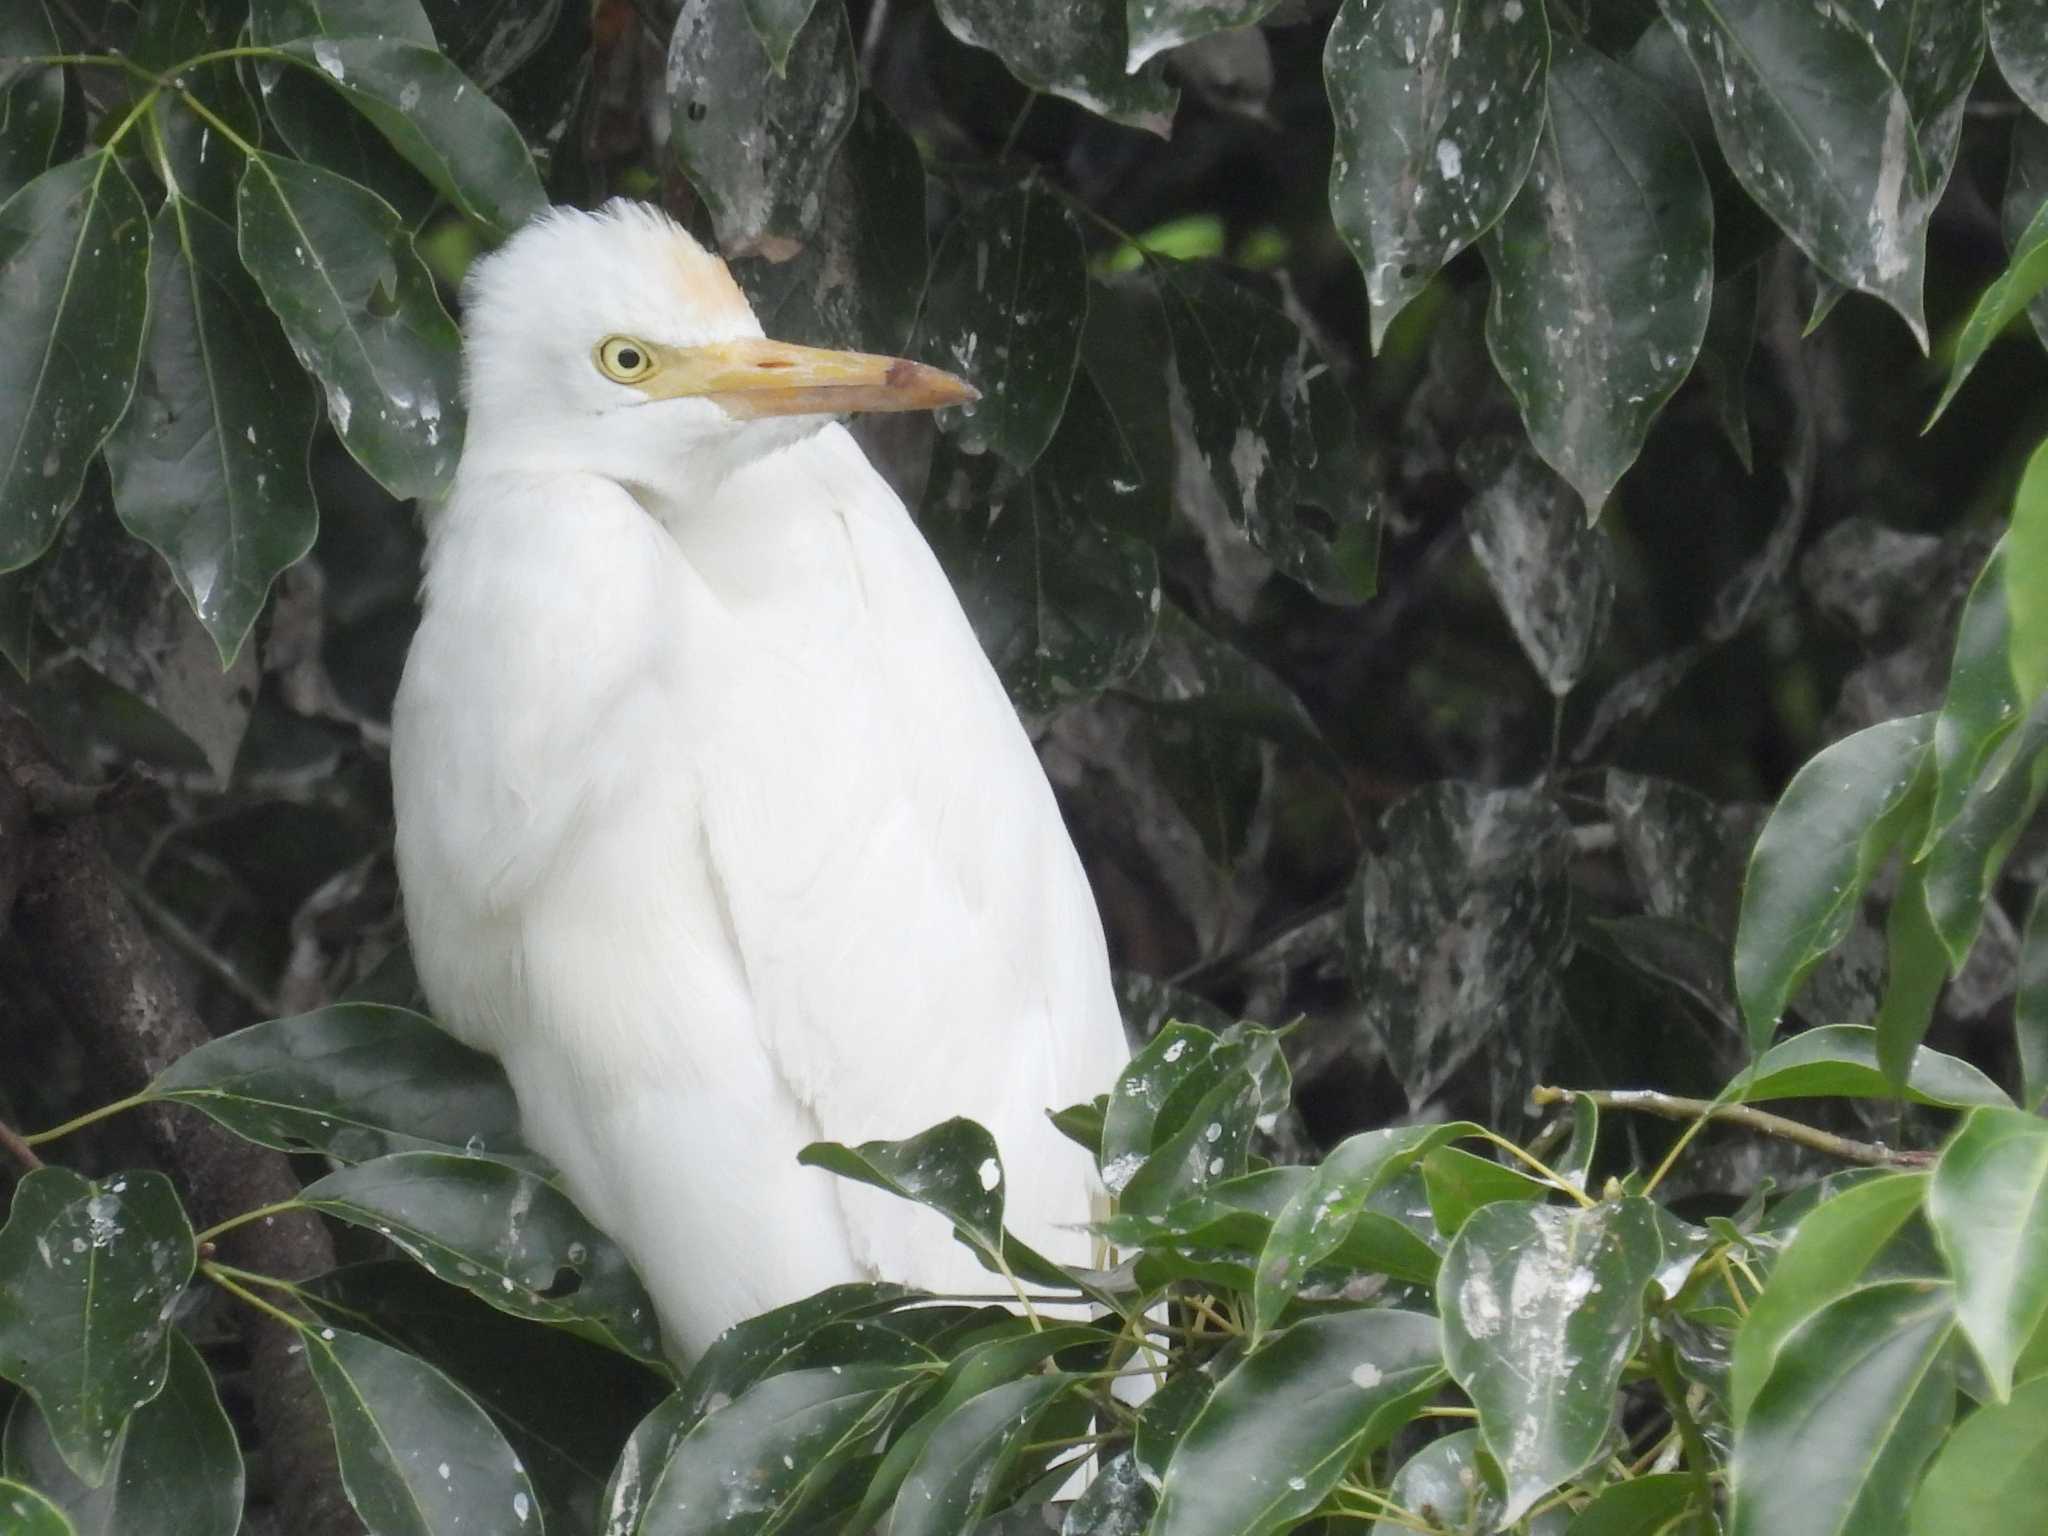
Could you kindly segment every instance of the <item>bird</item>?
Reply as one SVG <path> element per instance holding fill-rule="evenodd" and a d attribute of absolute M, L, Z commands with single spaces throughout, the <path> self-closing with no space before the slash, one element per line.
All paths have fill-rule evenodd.
<path fill-rule="evenodd" d="M 1085 1264 L 1093 1249 L 1082 1227 L 1102 1199 L 1093 1158 L 1054 1129 L 1046 1112 L 1108 1091 L 1128 1056 L 1101 921 L 1082 865 L 1030 740 L 917 523 L 838 418 L 849 413 L 971 406 L 976 391 L 953 375 L 907 360 L 769 341 L 727 265 L 657 207 L 616 199 L 593 211 L 550 208 L 473 264 L 462 291 L 465 440 L 448 494 L 426 511 L 420 612 L 392 712 L 396 861 L 412 954 L 431 1014 L 459 1040 L 499 1058 L 518 1098 L 524 1138 L 642 1276 L 673 1355 L 692 1360 L 733 1323 L 840 1283 L 879 1280 L 959 1294 L 1000 1288 L 939 1215 L 796 1160 L 808 1142 L 906 1138 L 955 1115 L 979 1120 L 997 1138 L 1009 1229 L 1052 1259 Z"/>

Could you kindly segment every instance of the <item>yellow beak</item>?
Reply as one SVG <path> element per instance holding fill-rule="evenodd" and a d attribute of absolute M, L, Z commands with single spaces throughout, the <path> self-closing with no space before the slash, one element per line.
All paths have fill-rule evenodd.
<path fill-rule="evenodd" d="M 712 399 L 737 418 L 858 412 L 926 410 L 977 400 L 980 392 L 964 381 L 944 371 L 906 359 L 806 347 L 766 340 L 740 340 L 694 347 L 653 349 L 660 366 L 636 387 L 653 399 L 696 397 Z"/>

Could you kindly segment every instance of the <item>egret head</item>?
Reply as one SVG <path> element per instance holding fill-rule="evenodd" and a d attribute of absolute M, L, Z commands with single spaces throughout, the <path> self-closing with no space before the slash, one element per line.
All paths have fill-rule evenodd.
<path fill-rule="evenodd" d="M 688 499 L 747 461 L 784 446 L 837 415 L 853 411 L 930 409 L 975 398 L 972 388 L 944 372 L 902 359 L 794 346 L 768 340 L 727 267 L 657 208 L 616 199 L 594 213 L 557 208 L 530 222 L 499 250 L 477 261 L 466 283 L 463 326 L 469 418 L 466 452 L 507 468 L 594 474 Z"/>

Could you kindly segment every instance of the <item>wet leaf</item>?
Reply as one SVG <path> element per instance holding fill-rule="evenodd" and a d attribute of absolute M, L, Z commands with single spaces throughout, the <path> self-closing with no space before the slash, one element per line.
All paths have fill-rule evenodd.
<path fill-rule="evenodd" d="M 375 194 L 321 168 L 263 153 L 249 159 L 238 194 L 239 248 L 244 261 L 297 352 L 325 391 L 328 416 L 351 455 L 395 497 L 433 497 L 447 489 L 460 448 L 459 340 L 401 221 Z"/>
<path fill-rule="evenodd" d="M 1327 38 L 1323 68 L 1337 130 L 1329 193 L 1332 216 L 1365 276 L 1374 350 L 1382 346 L 1390 323 L 1450 259 L 1492 227 L 1508 209 L 1531 165 L 1545 116 L 1550 37 L 1543 6 L 1511 0 L 1446 9 L 1434 0 L 1346 0 Z"/>
<path fill-rule="evenodd" d="M 2020 1107 L 2036 1111 L 2048 1095 L 2048 891 L 2037 891 L 2029 913 L 2022 945 L 2014 1010 L 2015 1038 L 2022 1076 Z"/>
<path fill-rule="evenodd" d="M 1835 9 L 1754 0 L 1658 0 L 1704 86 L 1707 105 L 1726 160 L 1742 186 L 1831 279 L 1891 304 L 1926 346 L 1922 290 L 1926 230 L 1933 199 L 1908 99 L 1867 38 Z"/>
<path fill-rule="evenodd" d="M 1863 890 L 1910 824 L 1930 786 L 1927 747 L 1934 725 L 1930 716 L 1920 715 L 1873 725 L 1827 747 L 1798 771 L 1770 815 L 1752 853 L 1735 946 L 1736 986 L 1753 1053 L 1767 1048 L 1788 1000 L 1817 963 L 1846 936 Z"/>
<path fill-rule="evenodd" d="M 1947 688 L 1933 731 L 1933 753 L 1936 779 L 1932 811 L 1917 853 L 1924 856 L 1954 822 L 1992 753 L 2021 722 L 2031 697 L 2020 692 L 2010 602 L 2016 584 L 2007 580 L 2006 568 L 2013 536 L 2011 529 L 1994 547 L 1972 586 L 1960 617 Z M 2024 664 L 2048 667 L 2048 650 L 2026 659 Z M 2042 458 L 2042 483 L 2048 487 L 2048 458 Z"/>
<path fill-rule="evenodd" d="M 521 1158 L 518 1108 L 502 1070 L 494 1060 L 462 1045 L 416 1013 L 374 1004 L 339 1004 L 316 1012 L 260 1023 L 212 1041 L 171 1064 L 148 1088 L 151 1097 L 195 1106 L 244 1138 L 281 1150 L 318 1150 L 343 1162 L 360 1163 L 397 1151 L 462 1149 L 473 1154 Z"/>
<path fill-rule="evenodd" d="M 819 1167 L 936 1210 L 986 1254 L 1002 1252 L 1002 1222 L 1005 1198 L 1002 1166 L 992 1135 L 972 1120 L 953 1118 L 911 1138 L 894 1141 L 871 1141 L 852 1147 L 825 1141 L 811 1143 L 798 1155 L 801 1165 Z"/>
<path fill-rule="evenodd" d="M 1944 390 L 1929 419 L 1930 426 L 1940 418 L 1982 356 L 2022 312 L 2028 310 L 2048 287 L 2048 202 L 2044 204 L 2014 242 L 2009 266 L 1979 297 L 1959 335 Z"/>
<path fill-rule="evenodd" d="M 654 1307 L 621 1251 L 559 1191 L 533 1174 L 484 1159 L 420 1151 L 400 1152 L 333 1172 L 307 1186 L 299 1198 L 324 1214 L 384 1236 L 443 1281 L 464 1288 L 502 1311 L 550 1324 L 644 1361 L 662 1360 Z"/>
<path fill-rule="evenodd" d="M 1412 1104 L 1424 1104 L 1487 1042 L 1518 1038 L 1527 1049 L 1529 1016 L 1542 1010 L 1547 986 L 1570 952 L 1570 831 L 1562 812 L 1546 796 L 1519 789 L 1491 790 L 1445 781 L 1414 791 L 1390 807 L 1380 822 L 1385 851 L 1365 861 L 1352 888 L 1345 929 L 1352 972 L 1367 1013 Z"/>
<path fill-rule="evenodd" d="M 1059 200 L 1032 184 L 1001 193 L 969 208 L 950 226 L 935 255 L 914 351 L 919 358 L 963 376 L 981 391 L 981 400 L 948 413 L 940 424 L 967 454 L 995 453 L 1019 470 L 1029 468 L 1046 448 L 1061 417 L 1076 370 L 1087 303 L 1085 251 L 1073 216 Z"/>
<path fill-rule="evenodd" d="M 477 1402 L 440 1371 L 413 1355 L 363 1335 L 330 1326 L 304 1330 L 305 1356 L 333 1424 L 343 1484 L 351 1503 L 369 1528 L 383 1536 L 458 1536 L 473 1531 L 540 1529 L 533 1486 L 507 1441 Z"/>
<path fill-rule="evenodd" d="M 1821 1097 L 1895 1098 L 1900 1090 L 1879 1068 L 1876 1030 L 1870 1026 L 1839 1024 L 1806 1030 L 1775 1045 L 1759 1059 L 1740 1099 L 1752 1103 L 1785 1098 Z M 2011 1101 L 1995 1083 L 1967 1061 L 1922 1047 L 1916 1052 L 1904 1084 L 1904 1097 L 1912 1102 L 1945 1107 L 2009 1106 Z"/>
<path fill-rule="evenodd" d="M 1464 1430 L 1438 1438 L 1406 1459 L 1386 1489 L 1389 1502 L 1443 1530 L 1491 1531 L 1500 1527 L 1501 1497 L 1484 1476 L 1482 1459 L 1485 1455 L 1478 1430 Z M 1374 1522 L 1369 1536 L 1395 1536 L 1414 1527 L 1409 1523 L 1384 1520 Z"/>
<path fill-rule="evenodd" d="M 0 1229 L 0 1376 L 26 1389 L 70 1472 L 93 1488 L 103 1484 L 115 1462 L 124 1425 L 162 1390 L 169 1370 L 169 1313 L 191 1279 L 197 1260 L 193 1231 L 169 1179 L 154 1171 L 122 1173 L 94 1183 L 62 1167 L 47 1166 L 27 1174 L 16 1187 L 5 1227 Z"/>
<path fill-rule="evenodd" d="M 77 1480 L 29 1399 L 18 1399 L 7 1419 L 0 1457 L 7 1474 L 41 1489 L 63 1508 L 78 1536 L 235 1536 L 243 1516 L 244 1470 L 233 1427 L 221 1406 L 205 1362 L 182 1333 L 169 1333 L 169 1368 L 162 1391 L 136 1411 L 117 1440 L 104 1481 L 96 1489 Z M 0 1527 L 12 1532 L 17 1528 L 0 1519 Z"/>
<path fill-rule="evenodd" d="M 1381 1446 L 1415 1413 L 1443 1378 L 1435 1318 L 1392 1309 L 1366 1309 L 1307 1319 L 1271 1336 L 1223 1379 L 1179 1440 L 1164 1474 L 1153 1536 L 1229 1536 L 1278 1528 L 1315 1510 L 1354 1459 Z"/>
<path fill-rule="evenodd" d="M 671 140 L 679 163 L 712 215 L 718 244 L 727 256 L 763 255 L 779 261 L 801 251 L 820 221 L 834 157 L 855 118 L 860 85 L 844 6 L 831 4 L 815 6 L 778 70 L 772 63 L 743 6 L 707 0 L 685 0 L 668 48 L 666 81 L 672 118 Z"/>
<path fill-rule="evenodd" d="M 2002 74 L 2015 93 L 2037 116 L 2048 120 L 2048 29 L 2041 0 L 1985 0 L 1984 11 L 1991 49 Z"/>
<path fill-rule="evenodd" d="M 1984 1108 L 1973 1111 L 1942 1153 L 1928 1188 L 1926 1212 L 1955 1275 L 1955 1317 L 1982 1362 L 1994 1395 L 2002 1402 L 2011 1394 L 2016 1360 L 2048 1315 L 2048 1121 L 2011 1109 Z"/>
<path fill-rule="evenodd" d="M 1927 852 L 1921 873 L 1928 912 L 1953 970 L 1960 970 L 1975 943 L 1987 901 L 2014 842 L 2048 791 L 2048 691 L 2043 691 L 2023 725 L 1994 752 L 1956 814 Z"/>
<path fill-rule="evenodd" d="M 1158 54 L 1221 30 L 1251 27 L 1273 9 L 1278 0 L 1125 0 L 1125 24 L 1128 41 L 1127 70 L 1136 71 Z"/>
<path fill-rule="evenodd" d="M 115 157 L 90 153 L 37 175 L 0 207 L 0 313 L 7 314 L 11 342 L 0 349 L 0 571 L 23 567 L 49 546 L 80 491 L 87 466 L 128 405 L 140 364 L 148 299 L 149 225 L 141 200 Z"/>
<path fill-rule="evenodd" d="M 2040 1475 L 2048 1449 L 2048 1376 L 2018 1387 L 2008 1402 L 1981 1407 L 1951 1432 L 1926 1472 L 1913 1501 L 1909 1525 L 1912 1536 L 1943 1536 L 1956 1531 L 2015 1531 L 2048 1527 L 2048 1480 Z"/>
<path fill-rule="evenodd" d="M 1548 76 L 1547 115 L 1527 181 L 1482 245 L 1493 279 L 1487 322 L 1488 348 L 1517 401 L 1537 452 L 1578 491 L 1591 518 L 1597 516 L 1617 481 L 1638 455 L 1654 417 L 1691 370 L 1707 328 L 1712 287 L 1712 199 L 1689 140 L 1651 91 L 1625 68 L 1570 40 L 1556 40 Z"/>
<path fill-rule="evenodd" d="M 1734 1425 L 1741 1428 L 1787 1342 L 1822 1310 L 1862 1283 L 1866 1270 L 1922 1205 L 1930 1182 L 1925 1174 L 1893 1174 L 1870 1178 L 1821 1203 L 1803 1218 L 1736 1337 L 1727 1396 Z"/>
<path fill-rule="evenodd" d="M 317 412 L 311 390 L 274 318 L 242 266 L 233 230 L 204 208 L 172 192 L 155 219 L 151 261 L 151 328 L 135 399 L 106 446 L 116 509 L 127 529 L 158 550 L 219 650 L 223 666 L 231 664 L 260 613 L 273 579 L 310 549 L 319 518 L 306 463 Z"/>
<path fill-rule="evenodd" d="M 1630 1197 L 1584 1209 L 1498 1201 L 1474 1211 L 1446 1254 L 1437 1287 L 1447 1365 L 1480 1412 L 1480 1433 L 1506 1479 L 1502 1524 L 1520 1519 L 1538 1499 L 1596 1457 L 1614 1422 L 1616 1388 L 1642 1327 L 1645 1291 L 1657 1268 L 1661 1247 L 1650 1202 Z"/>
<path fill-rule="evenodd" d="M 1094 1480 L 1069 1507 L 1060 1529 L 1060 1536 L 1146 1536 L 1157 1505 L 1157 1493 L 1141 1474 L 1129 1452 L 1121 1452 L 1105 1461 Z"/>
<path fill-rule="evenodd" d="M 952 1407 L 926 1440 L 896 1499 L 889 1526 L 892 1536 L 943 1536 L 947 1533 L 972 1530 L 999 1505 L 1026 1443 L 1051 1406 L 1076 1383 L 1077 1378 L 1057 1373 L 1029 1376 L 995 1386 Z"/>
<path fill-rule="evenodd" d="M 1166 81 L 1158 60 L 1127 69 L 1123 0 L 1056 0 L 1049 4 L 1019 6 L 1008 0 L 938 0 L 937 11 L 947 30 L 963 43 L 990 51 L 1027 87 L 1065 98 L 1102 117 L 1166 137 L 1175 112 L 1177 93 Z"/>
<path fill-rule="evenodd" d="M 1955 1386 L 1946 1348 L 1954 1323 L 1947 1287 L 1923 1281 L 1891 1281 L 1854 1290 L 1827 1305 L 1786 1342 L 1734 1442 L 1731 1536 L 1884 1536 L 1903 1531 L 1912 1491 L 1953 1415 Z"/>
<path fill-rule="evenodd" d="M 1606 535 L 1588 526 L 1578 497 L 1525 446 L 1497 443 L 1460 455 L 1460 471 L 1477 481 L 1464 513 L 1470 544 L 1523 650 L 1554 697 L 1566 696 L 1584 673 L 1606 629 L 1615 591 Z"/>

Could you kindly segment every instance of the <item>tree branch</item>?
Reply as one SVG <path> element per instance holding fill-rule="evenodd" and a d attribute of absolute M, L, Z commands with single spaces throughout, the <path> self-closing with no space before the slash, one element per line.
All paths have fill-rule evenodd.
<path fill-rule="evenodd" d="M 1706 1100 L 1668 1095 L 1651 1090 L 1577 1090 L 1541 1085 L 1531 1092 L 1532 1102 L 1546 1106 L 1564 1102 L 1575 1096 L 1585 1097 L 1598 1108 L 1638 1112 L 1676 1120 L 1690 1121 L 1705 1117 L 1719 1123 L 1734 1124 L 1853 1163 L 1884 1167 L 1922 1167 L 1933 1163 L 1933 1153 L 1893 1149 L 1880 1144 L 1846 1138 L 1794 1120 L 1745 1105 L 1712 1103 Z"/>

